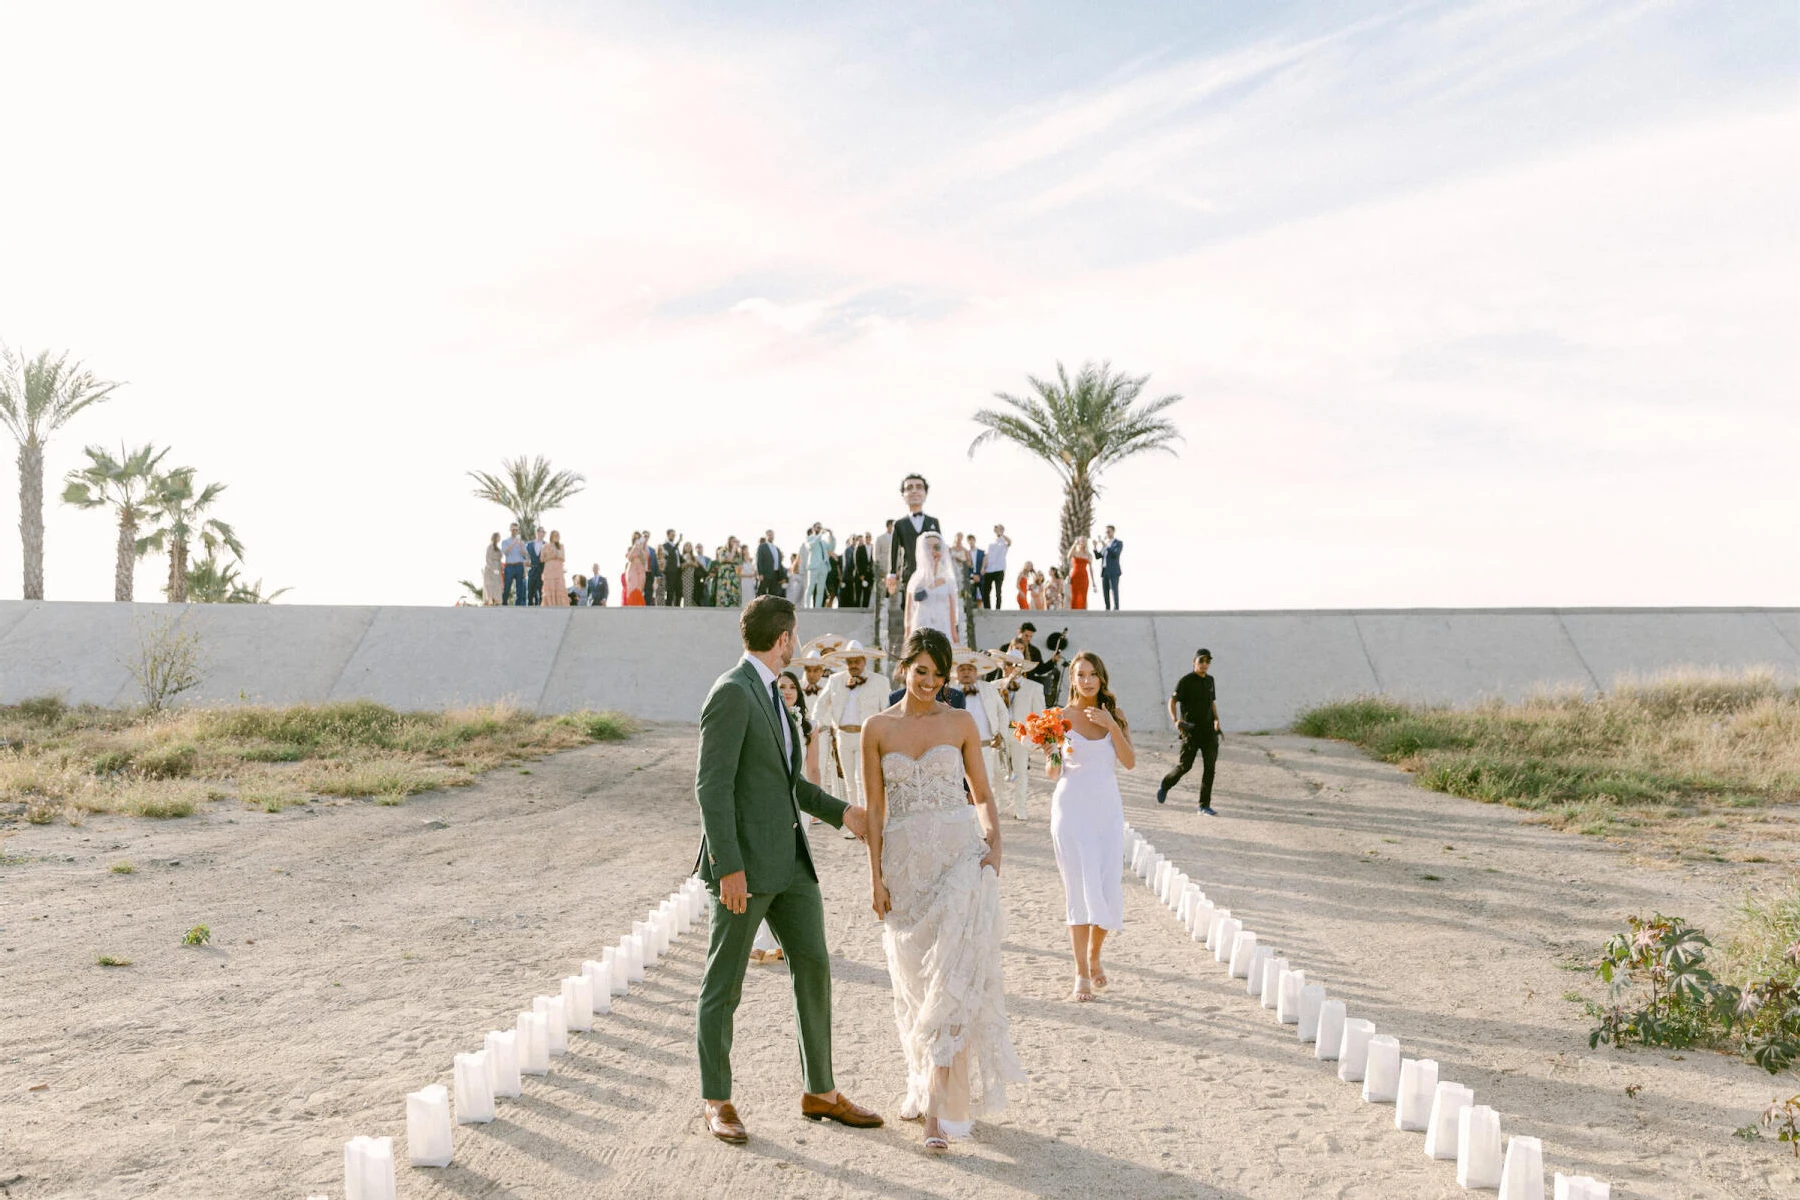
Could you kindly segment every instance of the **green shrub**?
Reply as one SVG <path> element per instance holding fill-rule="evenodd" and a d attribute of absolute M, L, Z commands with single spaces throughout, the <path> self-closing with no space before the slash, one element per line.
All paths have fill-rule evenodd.
<path fill-rule="evenodd" d="M 1406 719 L 1412 715 L 1412 710 L 1406 706 L 1377 697 L 1358 697 L 1325 705 L 1302 712 L 1294 723 L 1294 731 L 1303 736 L 1326 738 L 1359 742 L 1370 730 Z"/>
<path fill-rule="evenodd" d="M 207 944 L 211 938 L 210 928 L 203 924 L 199 924 L 187 931 L 183 938 L 183 945 L 195 946 Z"/>
<path fill-rule="evenodd" d="M 133 764 L 133 754 L 127 749 L 112 749 L 101 752 L 93 761 L 92 770 L 95 775 L 108 775 L 121 773 L 131 768 Z"/>
<path fill-rule="evenodd" d="M 576 729 L 594 741 L 613 741 L 626 740 L 634 734 L 638 727 L 636 721 L 627 715 L 615 712 L 580 711 L 556 717 L 557 723 Z"/>
<path fill-rule="evenodd" d="M 389 748 L 407 719 L 391 708 L 364 700 L 319 705 L 302 705 L 285 708 L 244 708 L 223 710 L 209 715 L 209 724 L 215 736 L 310 747 L 337 747 Z"/>
<path fill-rule="evenodd" d="M 196 801 L 189 795 L 152 795 L 134 797 L 126 806 L 127 810 L 139 816 L 160 819 L 184 818 L 192 815 L 196 807 Z"/>
<path fill-rule="evenodd" d="M 200 757 L 198 747 L 190 742 L 180 742 L 152 748 L 141 752 L 135 756 L 134 767 L 139 774 L 150 779 L 172 779 L 185 778 L 193 774 Z"/>
<path fill-rule="evenodd" d="M 132 965 L 132 960 L 115 956 L 102 954 L 97 957 L 96 964 L 105 967 L 128 967 Z"/>
<path fill-rule="evenodd" d="M 44 725 L 56 725 L 68 711 L 68 706 L 60 696 L 51 695 L 23 700 L 18 706 L 19 713 L 28 720 Z"/>

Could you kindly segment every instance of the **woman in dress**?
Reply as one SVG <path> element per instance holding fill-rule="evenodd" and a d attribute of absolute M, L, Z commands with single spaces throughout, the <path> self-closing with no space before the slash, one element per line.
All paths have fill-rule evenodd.
<path fill-rule="evenodd" d="M 791 553 L 788 558 L 784 585 L 784 593 L 787 599 L 798 608 L 801 604 L 805 591 L 806 581 L 798 553 Z"/>
<path fill-rule="evenodd" d="M 715 607 L 727 608 L 740 606 L 740 598 L 738 568 L 741 560 L 736 538 L 731 536 L 726 544 L 717 550 L 712 569 L 712 584 Z"/>
<path fill-rule="evenodd" d="M 1052 610 L 1061 609 L 1067 606 L 1067 585 L 1058 567 L 1051 566 L 1045 585 L 1045 608 Z"/>
<path fill-rule="evenodd" d="M 1070 549 L 1068 578 L 1069 608 L 1085 610 L 1087 606 L 1087 597 L 1091 587 L 1091 575 L 1092 553 L 1088 536 L 1077 537 Z"/>
<path fill-rule="evenodd" d="M 624 591 L 622 603 L 627 606 L 644 606 L 645 600 L 643 591 L 647 573 L 648 551 L 647 540 L 640 534 L 635 533 L 626 557 L 626 570 L 623 583 Z"/>
<path fill-rule="evenodd" d="M 996 1115 L 1006 1104 L 1005 1085 L 1025 1080 L 1010 1040 L 1005 1006 L 1001 948 L 1003 921 L 998 882 L 1001 859 L 1000 827 L 973 717 L 935 699 L 950 672 L 952 649 L 943 632 L 927 628 L 909 634 L 901 664 L 905 693 L 900 702 L 864 722 L 861 734 L 862 768 L 867 807 L 872 907 L 883 923 L 883 940 L 893 989 L 896 1022 L 908 1072 L 908 1089 L 900 1107 L 903 1119 L 923 1119 L 926 1148 L 945 1151 L 950 1137 L 968 1137 L 975 1117 Z"/>
<path fill-rule="evenodd" d="M 1020 609 L 1025 610 L 1031 607 L 1029 590 L 1031 581 L 1036 573 L 1032 563 L 1027 560 L 1020 572 L 1017 581 L 1017 604 Z"/>
<path fill-rule="evenodd" d="M 566 552 L 562 544 L 559 531 L 552 530 L 548 541 L 540 553 L 544 566 L 542 604 L 547 607 L 568 607 L 570 602 L 565 568 Z"/>
<path fill-rule="evenodd" d="M 1044 610 L 1047 605 L 1046 582 L 1044 573 L 1034 571 L 1031 576 L 1028 588 L 1029 607 L 1034 610 Z"/>
<path fill-rule="evenodd" d="M 699 571 L 699 561 L 692 542 L 684 542 L 680 551 L 680 602 L 683 606 L 692 607 L 696 604 L 696 588 Z"/>
<path fill-rule="evenodd" d="M 741 604 L 748 605 L 754 598 L 757 592 L 757 581 L 756 558 L 754 551 L 746 544 L 742 548 L 739 569 Z"/>
<path fill-rule="evenodd" d="M 490 542 L 486 548 L 483 575 L 483 606 L 498 606 L 501 602 L 501 592 L 503 580 L 503 556 L 500 546 L 500 534 L 496 532 L 490 536 Z"/>
<path fill-rule="evenodd" d="M 1124 819 L 1115 767 L 1134 768 L 1135 756 L 1126 721 L 1113 696 L 1104 662 L 1092 651 L 1082 651 L 1073 658 L 1070 700 L 1063 713 L 1073 726 L 1061 745 L 1062 763 L 1051 765 L 1047 776 L 1056 783 L 1052 804 L 1051 837 L 1066 896 L 1066 911 L 1077 975 L 1072 999 L 1083 1002 L 1094 1000 L 1095 989 L 1104 989 L 1109 982 L 1101 964 L 1101 947 L 1106 934 L 1122 928 L 1123 901 L 1120 864 L 1123 858 Z"/>
<path fill-rule="evenodd" d="M 953 563 L 940 534 L 928 531 L 921 539 L 918 548 L 918 564 L 905 586 L 905 628 L 908 636 L 922 629 L 935 629 L 954 644 L 959 643 L 957 612 L 957 586 Z"/>

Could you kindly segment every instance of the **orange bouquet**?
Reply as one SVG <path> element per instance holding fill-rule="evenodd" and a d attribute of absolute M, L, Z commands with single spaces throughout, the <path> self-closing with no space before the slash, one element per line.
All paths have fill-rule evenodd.
<path fill-rule="evenodd" d="M 1046 749 L 1049 765 L 1060 769 L 1063 756 L 1062 750 L 1064 737 L 1072 728 L 1072 723 L 1064 716 L 1061 708 L 1054 707 L 1030 714 L 1024 721 L 1010 723 L 1015 736 L 1021 742 Z"/>

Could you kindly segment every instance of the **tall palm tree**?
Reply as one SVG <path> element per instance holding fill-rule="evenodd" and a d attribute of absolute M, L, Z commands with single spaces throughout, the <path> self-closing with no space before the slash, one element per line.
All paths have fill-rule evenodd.
<path fill-rule="evenodd" d="M 186 602 L 188 593 L 188 558 L 190 545 L 197 541 L 208 555 L 214 555 L 222 547 L 241 560 L 244 549 L 230 525 L 204 515 L 227 486 L 217 482 L 197 491 L 194 480 L 195 468 L 181 467 L 159 476 L 151 490 L 147 501 L 148 513 L 155 527 L 151 533 L 137 540 L 138 554 L 167 550 L 171 559 L 165 594 L 171 603 Z"/>
<path fill-rule="evenodd" d="M 559 507 L 584 489 L 585 477 L 577 472 L 565 470 L 553 472 L 547 459 L 540 455 L 528 461 L 522 456 L 516 459 L 503 459 L 500 476 L 478 471 L 467 472 L 479 485 L 474 491 L 475 497 L 501 505 L 520 525 L 523 535 L 529 538 L 543 515 Z"/>
<path fill-rule="evenodd" d="M 20 529 L 23 563 L 23 598 L 30 600 L 42 599 L 44 548 L 43 495 L 44 448 L 49 437 L 87 406 L 104 401 L 121 383 L 99 380 L 79 362 L 71 362 L 67 353 L 53 359 L 46 350 L 30 361 L 0 345 L 0 421 L 18 442 Z"/>
<path fill-rule="evenodd" d="M 1113 372 L 1109 363 L 1086 363 L 1072 380 L 1059 360 L 1054 381 L 1027 376 L 1034 395 L 1022 398 L 1001 392 L 994 394 L 1014 411 L 982 409 L 972 419 L 985 430 L 970 443 L 969 456 L 990 440 L 1010 442 L 1047 462 L 1063 480 L 1065 494 L 1061 517 L 1060 552 L 1064 560 L 1076 538 L 1091 533 L 1099 473 L 1123 460 L 1149 451 L 1175 452 L 1172 443 L 1182 438 L 1174 423 L 1158 415 L 1182 399 L 1176 393 L 1136 405 L 1149 376 L 1132 377 Z"/>
<path fill-rule="evenodd" d="M 146 497 L 156 478 L 157 466 L 168 451 L 147 443 L 133 451 L 121 446 L 121 454 L 116 458 L 97 444 L 85 448 L 89 466 L 68 473 L 62 502 L 86 510 L 110 505 L 117 511 L 118 531 L 115 567 L 115 601 L 133 601 L 135 565 L 139 557 L 136 545 L 139 524 L 147 513 Z"/>

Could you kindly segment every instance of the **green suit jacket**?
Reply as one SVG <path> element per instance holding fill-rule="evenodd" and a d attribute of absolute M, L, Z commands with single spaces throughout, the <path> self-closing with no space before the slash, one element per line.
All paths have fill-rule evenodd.
<path fill-rule="evenodd" d="M 743 869 L 747 888 L 752 894 L 779 893 L 788 887 L 799 859 L 816 881 L 817 877 L 804 828 L 807 813 L 841 828 L 847 805 L 804 778 L 801 769 L 803 749 L 801 732 L 777 706 L 752 663 L 743 661 L 714 682 L 701 714 L 696 791 L 705 830 L 695 871 L 708 883 Z M 791 722 L 793 753 L 785 756 L 780 721 Z"/>

